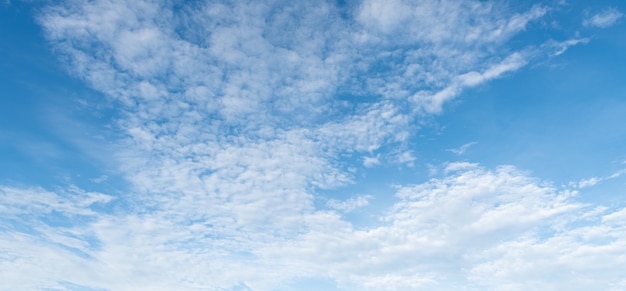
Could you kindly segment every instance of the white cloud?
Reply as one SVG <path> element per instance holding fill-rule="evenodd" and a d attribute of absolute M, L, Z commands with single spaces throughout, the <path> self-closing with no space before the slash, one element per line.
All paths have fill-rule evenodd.
<path fill-rule="evenodd" d="M 601 181 L 602 179 L 595 177 L 590 178 L 581 180 L 578 184 L 578 187 L 581 188 L 590 187 L 595 185 Z"/>
<path fill-rule="evenodd" d="M 589 42 L 589 39 L 585 38 L 581 38 L 583 39 L 571 39 L 566 41 L 558 42 L 550 42 L 546 43 L 545 47 L 552 47 L 557 50 L 551 55 L 554 56 L 558 56 L 562 54 L 566 51 L 571 47 L 580 44 L 585 44 Z"/>
<path fill-rule="evenodd" d="M 364 166 L 369 168 L 378 165 L 382 164 L 381 163 L 379 159 L 379 155 L 372 157 L 364 157 L 363 164 Z"/>
<path fill-rule="evenodd" d="M 395 158 L 396 162 L 400 163 L 401 164 L 405 164 L 410 167 L 413 167 L 415 162 L 416 158 L 412 152 L 413 151 L 404 151 L 402 152 L 397 154 Z"/>
<path fill-rule="evenodd" d="M 574 183 L 572 184 L 577 185 L 578 188 L 583 188 L 595 186 L 595 185 L 604 181 L 613 179 L 618 178 L 623 175 L 626 174 L 626 169 L 622 169 L 608 176 L 602 177 L 593 177 L 580 180 L 578 183 Z"/>
<path fill-rule="evenodd" d="M 469 148 L 477 143 L 478 142 L 470 142 L 468 143 L 467 143 L 458 148 L 454 149 L 449 149 L 448 151 L 458 155 L 463 155 Z"/>
<path fill-rule="evenodd" d="M 498 63 L 492 65 L 481 72 L 472 71 L 458 75 L 453 78 L 448 86 L 434 93 L 429 91 L 420 91 L 411 97 L 411 101 L 415 103 L 417 108 L 427 113 L 434 114 L 441 112 L 443 104 L 454 98 L 461 93 L 463 89 L 476 86 L 484 83 L 495 78 L 499 77 L 505 73 L 517 70 L 525 65 L 527 61 L 521 53 L 515 53 L 510 55 Z"/>
<path fill-rule="evenodd" d="M 525 13 L 511 15 L 510 18 L 498 18 L 499 8 L 490 3 L 484 3 L 473 1 L 445 1 L 441 2 L 427 1 L 391 1 L 369 0 L 363 2 L 358 13 L 358 21 L 368 30 L 361 36 L 363 40 L 374 41 L 382 41 L 386 35 L 393 35 L 394 40 L 405 36 L 404 42 L 423 41 L 438 44 L 449 42 L 464 45 L 475 42 L 499 42 L 507 39 L 519 31 L 524 30 L 529 22 L 543 16 L 547 11 L 545 7 L 535 6 Z M 426 27 L 430 29 L 421 29 Z"/>
<path fill-rule="evenodd" d="M 76 186 L 72 186 L 58 194 L 39 188 L 26 189 L 4 186 L 0 186 L 0 193 L 2 200 L 2 208 L 5 215 L 13 215 L 32 214 L 33 216 L 41 214 L 49 214 L 53 212 L 57 212 L 66 215 L 93 215 L 95 214 L 89 207 L 95 204 L 102 203 L 109 203 L 114 197 L 105 194 L 94 192 L 88 192 L 78 188 Z"/>
<path fill-rule="evenodd" d="M 94 215 L 94 211 L 85 211 L 93 204 L 110 200 L 99 194 L 89 194 L 73 208 L 59 208 L 68 213 L 91 215 L 96 218 L 63 228 L 31 220 L 39 235 L 29 234 L 17 229 L 6 230 L 7 220 L 3 219 L 4 230 L 0 245 L 5 252 L 0 268 L 9 277 L 0 284 L 3 288 L 59 288 L 59 282 L 119 290 L 150 288 L 155 290 L 213 288 L 228 288 L 244 283 L 255 291 L 272 289 L 294 277 L 330 277 L 341 286 L 369 290 L 403 290 L 426 289 L 444 290 L 461 286 L 476 288 L 518 288 L 605 287 L 618 286 L 623 271 L 619 268 L 624 262 L 618 254 L 624 253 L 624 209 L 592 209 L 573 200 L 575 193 L 554 188 L 509 166 L 488 170 L 476 164 L 455 163 L 447 165 L 448 175 L 421 184 L 401 186 L 396 191 L 397 202 L 381 218 L 381 225 L 356 229 L 335 213 L 322 211 L 306 211 L 290 216 L 300 226 L 293 230 L 283 228 L 284 221 L 265 221 L 258 225 L 259 217 L 239 225 L 241 217 L 229 215 L 223 207 L 240 207 L 246 204 L 207 205 L 201 195 L 196 200 L 169 204 L 168 208 L 141 214 Z M 3 188 L 2 205 L 10 205 L 19 196 L 34 197 L 27 204 L 39 204 L 38 213 L 44 213 L 59 203 L 58 194 L 29 189 Z M 358 196 L 345 201 L 329 200 L 327 206 L 345 212 L 368 205 L 371 196 Z M 274 219 L 285 219 L 285 214 L 274 213 Z M 266 204 L 262 206 L 277 211 L 276 205 Z M 20 274 L 29 273 L 28 285 Z M 569 278 L 573 271 L 578 276 Z M 250 210 L 259 211 L 255 205 Z"/>
<path fill-rule="evenodd" d="M 101 175 L 101 176 L 94 178 L 93 178 L 89 180 L 95 183 L 102 183 L 108 180 L 110 178 L 106 175 Z"/>
<path fill-rule="evenodd" d="M 623 14 L 618 10 L 614 8 L 609 8 L 599 13 L 594 15 L 593 15 L 588 18 L 584 19 L 583 24 L 585 26 L 590 26 L 604 28 L 609 27 L 615 24 L 622 18 Z"/>
<path fill-rule="evenodd" d="M 295 258 L 302 259 L 303 268 L 333 276 L 343 287 L 360 281 L 360 289 L 373 290 L 448 290 L 459 287 L 482 289 L 519 289 L 528 288 L 557 289 L 562 287 L 577 288 L 607 288 L 620 284 L 622 257 L 614 255 L 624 250 L 624 233 L 621 226 L 624 209 L 618 209 L 606 214 L 573 201 L 574 192 L 557 190 L 508 166 L 487 170 L 477 165 L 453 165 L 455 171 L 440 179 L 434 179 L 422 184 L 399 187 L 396 195 L 399 199 L 388 216 L 381 217 L 384 225 L 363 230 L 355 230 L 339 221 L 336 216 L 317 214 L 308 233 L 275 249 L 271 248 L 264 250 L 268 260 L 277 259 L 293 263 Z"/>
<path fill-rule="evenodd" d="M 507 262 L 524 259 L 502 251 L 503 246 L 516 246 L 521 254 L 573 235 L 565 227 L 587 208 L 570 200 L 573 193 L 556 190 L 508 166 L 489 171 L 473 163 L 447 163 L 443 177 L 415 185 L 398 186 L 395 203 L 375 224 L 357 229 L 337 212 L 315 208 L 316 195 L 354 182 L 352 164 L 341 157 L 355 157 L 354 164 L 374 166 L 382 160 L 413 165 L 417 159 L 407 142 L 418 127 L 419 114 L 440 113 L 442 106 L 468 87 L 477 86 L 524 67 L 530 58 L 521 50 L 508 48 L 505 42 L 548 11 L 538 5 L 523 13 L 511 13 L 490 3 L 473 1 L 366 1 L 348 9 L 318 2 L 188 3 L 175 7 L 160 1 L 77 0 L 42 9 L 40 21 L 51 44 L 71 72 L 119 104 L 116 127 L 125 137 L 115 143 L 118 171 L 131 185 L 115 205 L 111 196 L 73 188 L 57 192 L 35 188 L 0 188 L 2 218 L 33 214 L 28 222 L 34 233 L 3 224 L 1 273 L 10 275 L 0 285 L 9 289 L 61 288 L 62 282 L 117 290 L 226 289 L 245 285 L 254 290 L 270 290 L 295 277 L 329 277 L 341 284 L 373 289 L 452 289 L 460 286 L 497 287 L 505 281 L 524 282 L 525 270 L 518 268 L 492 280 L 484 273 Z M 346 213 L 368 205 L 374 197 L 365 195 L 344 200 L 328 200 L 326 206 Z M 595 212 L 586 216 L 594 228 L 606 227 L 614 237 L 620 237 L 612 216 Z M 59 226 L 41 217 L 56 212 L 85 218 L 67 226 Z M 366 103 L 338 100 L 334 96 L 343 90 L 371 97 Z M 585 248 L 587 241 L 572 239 L 568 247 Z M 614 277 L 606 276 L 600 284 L 612 282 Z M 618 267 L 619 260 L 604 261 Z M 96 210 L 103 204 L 113 209 Z M 395 148 L 383 154 L 383 147 Z"/>
<path fill-rule="evenodd" d="M 622 209 L 622 210 L 611 213 L 612 214 L 604 215 L 602 218 L 602 222 L 605 223 L 621 225 L 626 224 L 626 209 Z"/>
<path fill-rule="evenodd" d="M 439 171 L 438 167 L 432 164 L 428 164 L 427 167 L 428 171 L 428 175 L 431 176 L 435 176 Z"/>
<path fill-rule="evenodd" d="M 361 9 L 359 13 L 359 19 L 363 24 L 374 26 L 381 31 L 385 33 L 390 33 L 412 16 L 412 7 L 404 4 L 403 1 L 395 0 L 393 1 L 364 1 L 361 5 Z"/>
<path fill-rule="evenodd" d="M 362 195 L 364 196 L 359 196 L 347 199 L 348 200 L 343 201 L 332 199 L 328 200 L 327 205 L 328 207 L 344 212 L 350 212 L 356 209 L 369 205 L 369 200 L 373 199 L 373 196 L 369 195 Z"/>

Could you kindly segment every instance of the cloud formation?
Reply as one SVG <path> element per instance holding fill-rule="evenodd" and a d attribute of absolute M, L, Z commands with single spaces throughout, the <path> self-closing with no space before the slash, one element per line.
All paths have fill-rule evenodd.
<path fill-rule="evenodd" d="M 289 234 L 284 226 L 251 225 L 252 221 L 227 229 L 238 221 L 224 215 L 204 218 L 180 217 L 173 213 L 185 211 L 172 204 L 170 212 L 116 215 L 99 215 L 72 207 L 60 208 L 58 194 L 32 189 L 2 188 L 3 201 L 37 195 L 52 198 L 27 204 L 42 205 L 27 213 L 45 215 L 53 207 L 65 215 L 93 217 L 74 226 L 59 227 L 37 218 L 33 219 L 33 233 L 18 231 L 5 232 L 2 241 L 5 259 L 2 265 L 5 287 L 25 287 L 20 274 L 28 272 L 32 288 L 61 288 L 63 281 L 79 285 L 121 290 L 141 288 L 167 289 L 230 288 L 242 283 L 254 290 L 276 289 L 290 278 L 331 276 L 340 287 L 358 286 L 368 290 L 390 289 L 407 290 L 418 288 L 445 290 L 457 287 L 522 289 L 530 286 L 545 289 L 568 288 L 619 287 L 624 274 L 619 267 L 624 263 L 620 255 L 626 250 L 623 242 L 626 210 L 600 208 L 575 202 L 576 191 L 554 188 L 509 166 L 489 170 L 471 163 L 455 163 L 444 166 L 444 175 L 421 184 L 400 186 L 396 190 L 397 201 L 389 213 L 380 217 L 381 226 L 357 230 L 333 211 L 313 211 L 298 214 L 299 232 Z M 108 197 L 95 193 L 81 193 L 88 197 L 75 203 L 85 206 L 109 201 Z M 336 202 L 341 210 L 363 205 L 363 196 L 342 203 Z M 3 211 L 3 220 L 9 215 L 20 211 Z"/>
<path fill-rule="evenodd" d="M 452 149 L 448 149 L 448 151 L 458 155 L 463 155 L 468 149 L 478 143 L 476 142 L 471 142 L 467 143 L 458 148 Z"/>
<path fill-rule="evenodd" d="M 593 15 L 588 18 L 584 19 L 583 24 L 586 26 L 590 26 L 604 28 L 610 27 L 616 23 L 622 18 L 623 14 L 618 10 L 614 8 L 609 8 L 597 14 Z"/>
<path fill-rule="evenodd" d="M 38 19 L 51 46 L 70 72 L 116 104 L 117 116 L 113 126 L 124 136 L 115 142 L 115 171 L 131 185 L 119 197 L 72 188 L 56 191 L 30 187 L 0 187 L 2 227 L 0 273 L 5 274 L 0 287 L 9 289 L 74 288 L 103 288 L 113 290 L 238 290 L 276 290 L 304 278 L 329 279 L 340 288 L 366 290 L 445 290 L 462 288 L 541 289 L 622 287 L 624 242 L 624 210 L 576 203 L 576 190 L 557 188 L 511 166 L 487 168 L 471 163 L 444 163 L 438 176 L 428 181 L 399 185 L 385 196 L 393 196 L 389 207 L 372 214 L 375 224 L 357 227 L 348 217 L 351 212 L 379 201 L 375 194 L 343 198 L 320 195 L 353 184 L 364 171 L 379 166 L 412 167 L 419 161 L 410 143 L 423 118 L 442 113 L 446 105 L 466 90 L 522 69 L 538 55 L 559 54 L 582 41 L 542 41 L 516 48 L 508 42 L 548 13 L 549 8 L 538 5 L 519 11 L 485 1 L 365 1 L 338 6 L 335 2 L 251 1 L 175 1 L 75 0 L 44 7 Z M 461 155 L 473 142 L 455 151 Z"/>

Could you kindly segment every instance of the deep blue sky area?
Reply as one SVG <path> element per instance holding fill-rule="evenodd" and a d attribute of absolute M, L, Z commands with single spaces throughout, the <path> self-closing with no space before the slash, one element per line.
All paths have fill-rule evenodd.
<path fill-rule="evenodd" d="M 564 182 L 573 177 L 584 177 L 602 172 L 607 174 L 622 167 L 621 163 L 626 158 L 623 153 L 617 154 L 625 145 L 625 130 L 622 125 L 626 87 L 620 73 L 625 63 L 625 58 L 620 52 L 624 47 L 608 35 L 600 35 L 588 44 L 573 48 L 560 58 L 552 58 L 537 66 L 523 69 L 513 77 L 509 76 L 465 93 L 459 102 L 450 107 L 455 114 L 441 117 L 439 124 L 446 127 L 451 140 L 463 138 L 468 142 L 485 141 L 474 146 L 468 155 L 493 164 L 513 164 L 532 171 L 540 176 Z M 619 35 L 618 31 L 613 31 L 614 35 Z"/>
<path fill-rule="evenodd" d="M 2 0 L 0 7 L 0 290 L 543 290 L 625 290 L 626 213 L 626 4 L 619 1 L 494 1 L 374 0 L 313 2 L 301 1 L 137 1 L 121 0 L 32 1 Z"/>
<path fill-rule="evenodd" d="M 88 179 L 100 174 L 103 163 L 99 158 L 89 157 L 81 145 L 81 140 L 93 143 L 101 136 L 106 134 L 101 122 L 111 113 L 109 103 L 105 102 L 100 94 L 95 92 L 71 75 L 45 40 L 43 31 L 36 23 L 36 14 L 41 8 L 41 3 L 33 5 L 19 1 L 0 8 L 2 23 L 0 27 L 3 40 L 0 45 L 0 63 L 2 67 L 0 81 L 3 91 L 0 106 L 0 133 L 2 162 L 0 166 L 0 176 L 5 183 L 15 183 L 19 184 L 32 183 L 47 187 L 88 182 Z M 85 104 L 101 100 L 100 112 L 90 112 Z M 87 133 L 85 129 L 96 127 L 96 132 Z"/>

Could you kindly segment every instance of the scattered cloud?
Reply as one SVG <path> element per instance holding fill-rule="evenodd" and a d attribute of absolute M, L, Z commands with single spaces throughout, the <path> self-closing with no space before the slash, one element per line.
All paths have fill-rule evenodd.
<path fill-rule="evenodd" d="M 524 56 L 520 53 L 514 53 L 504 59 L 500 62 L 492 65 L 481 72 L 472 71 L 458 75 L 451 79 L 448 86 L 436 92 L 420 91 L 411 97 L 411 101 L 417 104 L 416 108 L 430 114 L 436 114 L 441 112 L 443 104 L 449 101 L 460 94 L 463 89 L 476 86 L 495 78 L 499 77 L 505 73 L 515 71 L 524 66 L 527 62 Z"/>
<path fill-rule="evenodd" d="M 439 172 L 439 168 L 436 166 L 432 164 L 428 164 L 427 167 L 428 171 L 428 175 L 430 176 L 434 176 Z"/>
<path fill-rule="evenodd" d="M 165 1 L 81 0 L 53 4 L 42 8 L 39 20 L 52 47 L 69 72 L 117 104 L 113 126 L 122 136 L 111 144 L 116 173 L 130 185 L 119 198 L 73 186 L 61 190 L 0 186 L 0 273 L 7 274 L 0 287 L 8 289 L 59 289 L 79 286 L 117 290 L 164 290 L 231 289 L 242 286 L 254 290 L 271 290 L 296 278 L 329 278 L 345 289 L 370 290 L 458 289 L 460 285 L 480 289 L 529 287 L 533 289 L 586 288 L 621 285 L 624 246 L 623 209 L 597 209 L 574 201 L 577 192 L 560 190 L 509 165 L 488 169 L 477 163 L 449 163 L 429 167 L 431 180 L 398 185 L 394 193 L 354 196 L 345 200 L 330 199 L 320 209 L 314 202 L 321 193 L 352 184 L 360 173 L 355 167 L 373 167 L 387 160 L 414 167 L 418 158 L 409 143 L 424 116 L 440 114 L 445 104 L 466 90 L 522 69 L 537 55 L 558 55 L 584 39 L 555 44 L 547 40 L 517 48 L 506 43 L 549 12 L 548 8 L 536 5 L 518 13 L 485 1 L 364 1 L 358 5 L 339 6 L 329 2 L 272 1 L 251 3 L 220 1 L 173 3 Z M 391 206 L 375 216 L 377 223 L 357 228 L 342 215 L 366 206 L 383 196 Z M 462 156 L 475 141 L 449 151 Z M 348 91 L 356 101 L 334 98 Z M 591 179 L 579 182 L 587 187 L 599 181 Z M 109 178 L 103 176 L 91 180 L 97 184 Z"/>
<path fill-rule="evenodd" d="M 109 203 L 114 197 L 105 194 L 94 192 L 88 192 L 72 185 L 67 190 L 63 190 L 58 193 L 52 192 L 39 188 L 19 188 L 3 186 L 0 187 L 0 193 L 2 196 L 2 207 L 4 215 L 14 215 L 31 214 L 31 216 L 42 215 L 57 213 L 70 216 L 79 215 L 93 215 L 97 214 L 89 207 L 99 203 Z"/>
<path fill-rule="evenodd" d="M 580 39 L 571 39 L 566 41 L 558 42 L 550 42 L 546 43 L 545 47 L 551 47 L 556 50 L 555 51 L 555 52 L 550 55 L 553 56 L 558 56 L 562 54 L 566 51 L 571 47 L 580 44 L 586 44 L 590 41 L 589 40 L 588 38 L 584 38 Z"/>
<path fill-rule="evenodd" d="M 583 20 L 583 26 L 593 27 L 606 28 L 611 26 L 615 24 L 622 18 L 623 14 L 618 10 L 614 8 L 608 8 L 601 12 L 593 15 Z"/>
<path fill-rule="evenodd" d="M 617 286 L 624 272 L 619 267 L 625 262 L 618 255 L 626 250 L 619 242 L 624 239 L 624 209 L 599 209 L 575 202 L 576 192 L 556 189 L 507 165 L 491 170 L 469 163 L 451 163 L 446 166 L 448 174 L 421 184 L 398 186 L 395 196 L 397 200 L 388 213 L 380 216 L 381 225 L 357 229 L 333 212 L 306 210 L 288 215 L 276 203 L 262 205 L 275 214 L 272 220 L 259 223 L 259 216 L 241 223 L 243 218 L 215 212 L 216 207 L 197 216 L 191 203 L 170 204 L 168 208 L 141 214 L 105 215 L 89 210 L 96 203 L 108 203 L 112 198 L 102 194 L 84 192 L 75 188 L 72 193 L 56 193 L 38 189 L 2 188 L 4 234 L 0 240 L 4 258 L 0 268 L 10 278 L 2 282 L 3 287 L 59 288 L 61 282 L 110 289 L 128 289 L 148 287 L 157 289 L 233 288 L 243 283 L 253 290 L 272 289 L 292 277 L 331 277 L 340 287 L 355 286 L 367 290 L 389 289 L 391 285 L 397 290 L 427 289 L 444 290 L 457 286 L 480 288 L 520 288 L 530 286 L 541 288 Z M 367 205 L 373 197 L 365 194 L 342 201 L 329 199 L 327 206 L 346 213 Z M 53 215 L 53 209 L 62 213 L 92 217 L 61 228 L 55 225 L 54 219 L 38 219 L 32 214 Z M 8 216 L 29 214 L 32 231 L 14 228 Z M 249 207 L 256 212 L 259 208 L 225 202 L 221 207 Z M 21 272 L 28 272 L 30 285 L 24 285 Z M 283 219 L 291 219 L 297 227 L 291 231 Z M 64 201 L 63 195 L 79 195 L 84 198 L 71 197 Z M 580 275 L 564 281 L 573 271 Z M 196 202 L 208 199 L 198 195 Z M 207 203 L 196 207 L 206 209 Z"/>
<path fill-rule="evenodd" d="M 581 180 L 578 184 L 578 187 L 581 188 L 590 187 L 595 185 L 601 181 L 602 181 L 602 179 L 595 177 L 590 178 Z"/>
<path fill-rule="evenodd" d="M 364 166 L 369 168 L 378 165 L 382 164 L 381 163 L 379 159 L 379 156 L 376 156 L 372 157 L 364 157 L 363 164 Z"/>
<path fill-rule="evenodd" d="M 398 154 L 397 154 L 395 158 L 398 163 L 407 165 L 409 167 L 413 167 L 415 162 L 417 158 L 414 155 L 412 151 L 404 151 Z"/>
<path fill-rule="evenodd" d="M 338 210 L 342 212 L 350 212 L 356 209 L 369 205 L 369 200 L 373 199 L 373 196 L 369 195 L 360 196 L 354 197 L 344 201 L 341 201 L 333 199 L 328 200 L 327 205 L 329 207 Z"/>
<path fill-rule="evenodd" d="M 106 175 L 101 175 L 101 176 L 94 178 L 93 178 L 89 180 L 95 183 L 102 183 L 108 180 L 110 178 Z"/>
<path fill-rule="evenodd" d="M 471 142 L 467 143 L 458 148 L 454 149 L 448 149 L 448 151 L 458 155 L 462 155 L 472 146 L 478 143 L 476 142 Z"/>
<path fill-rule="evenodd" d="M 382 217 L 384 225 L 364 230 L 354 230 L 348 225 L 340 223 L 335 216 L 319 214 L 310 232 L 276 249 L 266 249 L 262 252 L 271 260 L 293 262 L 293 258 L 302 258 L 304 268 L 332 274 L 342 287 L 359 281 L 363 290 L 412 290 L 416 289 L 448 290 L 456 286 L 464 286 L 478 289 L 507 288 L 517 289 L 530 286 L 546 289 L 562 287 L 589 288 L 619 284 L 621 271 L 618 267 L 622 259 L 609 257 L 625 248 L 610 237 L 624 237 L 620 226 L 623 210 L 599 211 L 574 201 L 575 192 L 558 190 L 509 166 L 488 170 L 474 164 L 450 164 L 455 171 L 440 179 L 434 179 L 422 184 L 402 186 L 395 192 L 398 200 L 390 214 Z M 595 269 L 609 272 L 598 277 Z M 574 278 L 570 277 L 571 271 L 579 274 Z"/>
<path fill-rule="evenodd" d="M 621 170 L 614 173 L 609 176 L 603 177 L 593 177 L 585 179 L 580 180 L 577 184 L 578 189 L 579 188 L 583 188 L 595 186 L 595 185 L 604 181 L 613 179 L 618 178 L 623 175 L 626 174 L 626 170 Z M 572 183 L 575 184 L 576 186 L 576 183 Z"/>

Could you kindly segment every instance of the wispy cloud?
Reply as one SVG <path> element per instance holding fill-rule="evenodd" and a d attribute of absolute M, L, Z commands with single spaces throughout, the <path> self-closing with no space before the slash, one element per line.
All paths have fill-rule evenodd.
<path fill-rule="evenodd" d="M 580 180 L 578 183 L 573 183 L 573 185 L 577 185 L 578 188 L 583 188 L 595 186 L 595 185 L 604 181 L 613 179 L 618 178 L 623 175 L 626 174 L 626 170 L 621 170 L 614 173 L 609 176 L 603 177 L 593 177 Z"/>
<path fill-rule="evenodd" d="M 562 54 L 570 48 L 570 47 L 581 44 L 586 44 L 590 41 L 589 40 L 588 38 L 582 38 L 578 39 L 572 39 L 560 42 L 548 42 L 543 46 L 546 47 L 550 47 L 556 50 L 552 55 L 553 56 L 558 56 Z"/>
<path fill-rule="evenodd" d="M 590 26 L 604 28 L 609 27 L 615 24 L 622 18 L 623 14 L 618 10 L 614 8 L 608 8 L 601 12 L 593 15 L 583 20 L 583 26 Z"/>
<path fill-rule="evenodd" d="M 520 53 L 514 53 L 504 59 L 500 62 L 492 65 L 481 72 L 472 71 L 454 76 L 449 82 L 448 86 L 436 92 L 424 91 L 419 91 L 410 99 L 417 104 L 416 108 L 430 114 L 441 112 L 443 104 L 451 100 L 462 92 L 463 89 L 473 87 L 503 75 L 503 74 L 517 70 L 525 65 L 527 62 L 524 56 Z"/>
<path fill-rule="evenodd" d="M 462 155 L 472 146 L 478 143 L 476 142 L 471 142 L 467 143 L 458 148 L 454 149 L 448 149 L 448 151 L 458 155 Z"/>
<path fill-rule="evenodd" d="M 101 175 L 101 176 L 94 178 L 93 178 L 89 180 L 95 183 L 101 183 L 107 181 L 109 177 L 106 175 Z"/>

